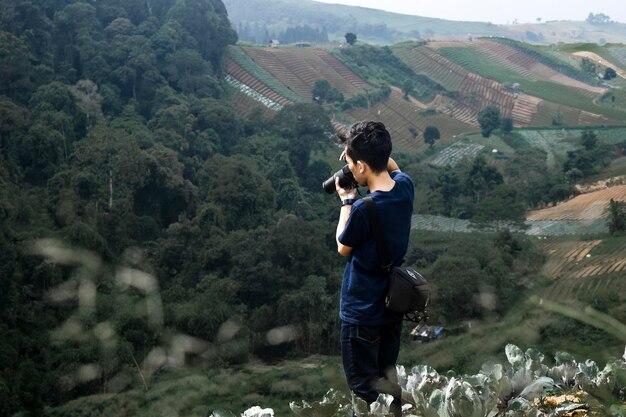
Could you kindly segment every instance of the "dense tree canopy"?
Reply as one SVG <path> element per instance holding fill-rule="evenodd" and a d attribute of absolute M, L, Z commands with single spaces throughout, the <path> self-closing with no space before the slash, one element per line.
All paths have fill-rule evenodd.
<path fill-rule="evenodd" d="M 339 261 L 328 246 L 333 227 L 328 224 L 326 202 L 309 191 L 331 172 L 329 165 L 310 157 L 330 143 L 332 128 L 324 110 L 315 104 L 287 107 L 269 124 L 240 120 L 225 97 L 227 87 L 219 78 L 224 50 L 237 39 L 220 0 L 179 0 L 86 2 L 67 0 L 48 2 L 17 0 L 0 7 L 0 275 L 0 415 L 24 411 L 37 415 L 45 405 L 108 389 L 110 382 L 150 357 L 150 352 L 168 344 L 171 330 L 209 341 L 216 339 L 222 325 L 236 316 L 243 324 L 244 348 L 206 359 L 235 361 L 267 346 L 259 342 L 271 328 L 291 324 L 308 335 L 290 348 L 311 354 L 336 348 L 335 307 Z M 36 238 L 53 238 L 75 249 L 75 261 L 34 256 L 28 245 Z M 72 299 L 50 306 L 47 297 L 60 285 L 68 295 L 78 287 L 93 294 L 93 311 L 85 315 Z M 124 268 L 140 268 L 146 280 L 158 281 L 159 293 L 129 291 L 123 277 Z M 69 319 L 84 329 L 83 344 L 61 338 L 51 346 L 48 332 Z M 104 328 L 116 338 L 114 352 L 87 329 Z M 74 378 L 81 366 L 96 366 L 98 376 L 83 383 Z M 81 251 L 87 249 L 104 263 L 82 264 Z M 304 296 L 326 301 L 301 309 L 299 303 Z M 149 316 L 148 311 L 151 305 L 163 306 L 161 313 Z"/>

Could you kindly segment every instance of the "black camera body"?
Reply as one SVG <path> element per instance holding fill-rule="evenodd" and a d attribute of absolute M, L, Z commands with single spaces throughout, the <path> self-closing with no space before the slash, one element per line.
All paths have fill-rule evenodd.
<path fill-rule="evenodd" d="M 338 178 L 339 180 L 339 184 L 341 188 L 354 188 L 358 187 L 358 184 L 349 168 L 347 164 L 345 166 L 331 176 L 331 177 L 324 181 L 322 185 L 325 192 L 330 194 L 335 191 L 335 179 Z"/>

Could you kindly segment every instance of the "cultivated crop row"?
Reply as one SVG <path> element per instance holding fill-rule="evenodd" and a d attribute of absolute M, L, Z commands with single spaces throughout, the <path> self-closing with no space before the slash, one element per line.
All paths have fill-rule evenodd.
<path fill-rule="evenodd" d="M 297 95 L 274 76 L 263 68 L 261 67 L 246 54 L 241 48 L 232 46 L 228 50 L 228 56 L 238 65 L 249 74 L 268 87 L 279 95 L 293 102 L 303 102 L 305 99 Z"/>
<path fill-rule="evenodd" d="M 500 65 L 495 65 L 474 49 L 466 46 L 470 43 L 458 43 L 454 46 L 444 46 L 439 49 L 440 53 L 461 66 L 486 78 L 509 84 L 511 88 L 515 88 L 515 84 L 519 84 L 520 90 L 527 94 L 566 106 L 570 106 L 593 113 L 597 112 L 597 105 L 593 102 L 598 95 L 605 92 L 604 88 L 588 86 L 580 82 L 558 74 L 553 77 L 542 77 L 537 73 L 537 81 L 530 81 L 515 71 Z M 615 123 L 623 119 L 622 111 L 605 106 L 602 110 L 604 114 L 609 114 L 615 119 L 610 122 Z M 576 119 L 570 120 L 572 124 L 577 123 L 579 114 L 577 112 Z M 548 118 L 553 113 L 548 113 Z"/>
<path fill-rule="evenodd" d="M 481 152 L 485 147 L 479 144 L 474 144 L 464 143 L 459 141 L 441 151 L 430 163 L 432 165 L 441 167 L 450 166 L 454 166 L 465 158 L 473 158 Z"/>
<path fill-rule="evenodd" d="M 449 91 L 458 91 L 468 72 L 467 70 L 445 58 L 428 47 L 421 46 L 410 49 L 406 48 L 398 48 L 394 49 L 394 53 L 408 65 L 418 74 L 423 74 L 427 76 L 440 84 Z"/>
<path fill-rule="evenodd" d="M 258 109 L 265 118 L 270 118 L 276 113 L 276 109 L 271 109 L 264 105 L 254 98 L 239 90 L 237 90 L 232 94 L 231 99 L 234 111 L 239 115 L 248 114 L 253 110 L 257 110 Z"/>
<path fill-rule="evenodd" d="M 548 55 L 518 41 L 504 38 L 494 38 L 493 41 L 510 47 L 530 56 L 533 59 L 559 74 L 564 74 L 567 78 L 579 81 L 586 84 L 589 88 L 590 84 L 595 84 L 596 82 L 594 77 L 580 70 L 580 69 L 560 60 L 559 58 Z"/>
<path fill-rule="evenodd" d="M 370 87 L 367 83 L 358 77 L 336 58 L 323 51 L 311 48 L 304 49 L 290 48 L 244 48 L 245 52 L 257 63 L 271 73 L 291 90 L 300 96 L 308 100 L 311 96 L 311 92 L 316 81 L 324 79 L 344 95 L 349 96 L 363 89 Z"/>
<path fill-rule="evenodd" d="M 292 101 L 287 99 L 280 95 L 263 83 L 257 78 L 246 71 L 230 58 L 227 58 L 225 64 L 226 75 L 237 80 L 242 84 L 246 85 L 246 86 L 282 106 L 293 103 Z"/>
<path fill-rule="evenodd" d="M 320 49 L 313 49 L 311 52 L 326 64 L 324 67 L 331 69 L 350 85 L 357 91 L 363 89 L 368 88 L 369 84 L 363 80 L 337 58 L 325 51 Z M 338 90 L 343 92 L 340 85 L 341 83 L 336 84 L 338 85 L 333 84 Z M 347 85 L 342 87 L 347 90 Z"/>
<path fill-rule="evenodd" d="M 511 113 L 511 117 L 517 126 L 527 126 L 531 124 L 538 110 L 538 106 L 542 99 L 522 93 L 517 93 Z"/>
<path fill-rule="evenodd" d="M 549 243 L 543 248 L 549 258 L 545 268 L 546 273 L 556 281 L 547 289 L 546 298 L 552 298 L 561 300 L 569 298 L 574 298 L 582 294 L 593 295 L 598 291 L 619 291 L 621 287 L 626 287 L 624 279 L 626 275 L 626 242 L 622 245 L 617 245 L 608 253 L 595 254 L 594 250 L 603 242 L 600 240 L 593 240 L 589 241 Z"/>
<path fill-rule="evenodd" d="M 567 201 L 545 209 L 529 212 L 526 219 L 530 221 L 543 220 L 586 220 L 603 219 L 607 218 L 607 210 L 611 199 L 617 201 L 626 202 L 626 185 L 621 185 L 577 196 Z"/>
<path fill-rule="evenodd" d="M 370 108 L 355 108 L 349 111 L 354 120 L 363 120 L 367 119 L 378 120 L 384 123 L 390 132 L 394 145 L 397 145 L 401 148 L 407 149 L 424 146 L 423 141 L 417 138 L 413 138 L 411 131 L 413 128 L 417 133 L 422 132 L 425 126 L 419 126 L 417 122 L 418 115 L 417 108 L 405 101 L 397 91 L 392 91 L 390 96 L 387 101 L 376 104 Z"/>
<path fill-rule="evenodd" d="M 509 69 L 532 81 L 538 80 L 536 74 L 529 69 L 540 65 L 536 60 L 521 52 L 502 44 L 485 40 L 475 41 L 469 44 L 476 52 L 488 59 L 490 63 Z M 552 74 L 554 71 L 546 67 Z"/>
<path fill-rule="evenodd" d="M 537 126 L 553 126 L 553 116 L 559 112 L 563 117 L 562 125 L 568 126 L 577 125 L 579 121 L 581 110 L 571 107 L 547 101 L 540 101 L 536 112 L 532 120 L 532 125 Z"/>
<path fill-rule="evenodd" d="M 477 42 L 473 42 L 472 45 L 477 52 L 485 57 L 495 65 L 498 65 L 513 71 L 521 75 L 529 81 L 548 80 L 555 83 L 578 89 L 580 94 L 592 99 L 603 93 L 604 89 L 600 87 L 590 85 L 576 79 L 567 76 L 545 65 L 526 53 L 496 41 L 490 41 L 484 40 Z"/>
<path fill-rule="evenodd" d="M 597 293 L 610 292 L 620 293 L 626 290 L 626 275 L 623 271 L 619 273 L 607 275 L 589 277 L 585 279 L 565 277 L 561 278 L 547 288 L 544 297 L 556 301 L 563 301 L 571 299 L 578 299 L 581 295 L 589 296 L 593 296 Z"/>
<path fill-rule="evenodd" d="M 526 228 L 523 233 L 532 236 L 544 237 L 549 236 L 567 236 L 594 235 L 606 233 L 607 229 L 606 221 L 603 219 L 595 220 L 551 220 L 525 221 Z"/>
<path fill-rule="evenodd" d="M 514 94 L 505 90 L 502 84 L 473 73 L 469 73 L 463 83 L 460 90 L 461 96 L 461 100 L 468 105 L 480 110 L 488 105 L 495 105 L 499 107 L 501 112 L 501 117 L 510 117 L 515 98 Z"/>
<path fill-rule="evenodd" d="M 411 228 L 417 230 L 445 232 L 460 232 L 467 233 L 476 231 L 476 229 L 469 220 L 459 219 L 433 215 L 414 215 L 412 218 L 412 223 Z"/>
<path fill-rule="evenodd" d="M 370 108 L 357 108 L 350 110 L 349 114 L 355 120 L 373 119 L 383 122 L 390 131 L 395 144 L 406 149 L 426 146 L 421 136 L 426 126 L 432 125 L 438 127 L 443 141 L 467 130 L 469 126 L 445 115 L 425 116 L 421 114 L 422 109 L 403 98 L 402 93 L 393 89 L 389 98 L 384 102 L 376 104 Z M 412 131 L 419 135 L 414 138 Z"/>
<path fill-rule="evenodd" d="M 247 96 L 260 103 L 271 110 L 278 111 L 282 110 L 282 105 L 274 101 L 246 85 L 233 77 L 229 75 L 226 75 L 225 80 L 232 87 L 241 92 Z"/>
<path fill-rule="evenodd" d="M 611 55 L 616 58 L 618 64 L 619 64 L 623 67 L 621 68 L 626 68 L 626 47 L 622 46 L 613 46 L 607 48 Z"/>
<path fill-rule="evenodd" d="M 531 236 L 536 236 L 540 238 L 566 236 L 598 235 L 596 234 L 606 233 L 607 229 L 605 220 L 583 221 L 525 221 L 522 227 L 516 224 L 512 224 L 505 222 L 497 222 L 485 223 L 478 225 L 473 223 L 469 220 L 458 219 L 441 216 L 417 214 L 412 217 L 412 229 L 443 232 L 486 232 L 490 233 L 505 229 Z"/>
<path fill-rule="evenodd" d="M 290 65 L 290 68 L 286 67 L 282 61 L 278 59 L 277 55 L 272 52 L 270 48 L 250 47 L 243 48 L 247 55 L 259 65 L 279 80 L 301 98 L 310 99 L 311 95 L 312 85 L 310 86 L 297 75 L 293 70 L 294 65 Z"/>

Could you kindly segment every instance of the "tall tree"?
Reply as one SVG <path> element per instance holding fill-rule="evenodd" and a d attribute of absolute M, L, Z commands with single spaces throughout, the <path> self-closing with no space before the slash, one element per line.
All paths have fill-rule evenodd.
<path fill-rule="evenodd" d="M 221 63 L 222 56 L 228 44 L 234 44 L 237 40 L 237 36 L 228 19 L 225 7 L 220 0 L 203 0 L 191 1 L 177 0 L 175 4 L 170 9 L 167 16 L 168 20 L 175 20 L 195 39 L 198 50 L 204 59 L 208 60 L 213 64 L 214 68 L 219 68 Z"/>
<path fill-rule="evenodd" d="M 608 220 L 609 232 L 612 235 L 620 233 L 626 232 L 626 204 L 623 202 L 613 200 L 615 199 L 610 199 L 608 210 L 609 216 Z"/>
<path fill-rule="evenodd" d="M 425 143 L 432 147 L 436 141 L 436 140 L 440 139 L 440 133 L 438 128 L 434 126 L 427 126 L 424 131 L 423 135 Z"/>
<path fill-rule="evenodd" d="M 351 32 L 347 32 L 345 35 L 346 42 L 351 46 L 355 44 L 357 40 L 357 36 L 356 34 Z"/>
<path fill-rule="evenodd" d="M 480 157 L 474 160 L 467 173 L 464 180 L 465 192 L 469 195 L 473 196 L 477 204 L 483 199 L 484 199 L 495 186 L 503 183 L 503 177 L 495 167 L 487 164 L 484 158 Z"/>
<path fill-rule="evenodd" d="M 29 57 L 29 52 L 23 41 L 11 33 L 0 31 L 0 95 L 4 95 L 18 102 L 23 101 L 28 91 L 32 88 L 33 84 L 30 77 L 32 76 L 32 69 Z"/>
<path fill-rule="evenodd" d="M 584 130 L 581 135 L 581 143 L 586 150 L 591 150 L 595 148 L 597 144 L 597 136 L 594 131 L 588 130 Z"/>
<path fill-rule="evenodd" d="M 500 110 L 498 106 L 490 105 L 481 110 L 477 115 L 477 120 L 481 128 L 481 133 L 483 137 L 489 137 L 492 131 L 500 126 Z"/>
<path fill-rule="evenodd" d="M 294 105 L 286 106 L 275 118 L 273 122 L 276 130 L 280 132 L 283 137 L 288 140 L 288 150 L 291 163 L 297 174 L 302 177 L 307 176 L 307 169 L 309 165 L 310 155 L 313 150 L 322 148 L 328 143 L 328 139 L 331 135 L 333 130 L 327 115 L 322 107 L 314 104 L 296 104 Z"/>
<path fill-rule="evenodd" d="M 259 171 L 254 160 L 246 157 L 226 157 L 217 155 L 204 162 L 200 178 L 200 197 L 206 201 L 213 202 L 219 209 L 227 230 L 246 229 L 268 224 L 271 218 L 275 205 L 275 193 L 270 183 Z"/>

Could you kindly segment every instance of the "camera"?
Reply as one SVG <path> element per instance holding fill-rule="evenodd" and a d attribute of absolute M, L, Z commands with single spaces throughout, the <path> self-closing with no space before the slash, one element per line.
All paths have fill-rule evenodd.
<path fill-rule="evenodd" d="M 322 183 L 323 188 L 325 192 L 330 194 L 335 191 L 335 178 L 339 178 L 339 184 L 341 188 L 354 188 L 358 187 L 358 184 L 349 168 L 347 164 L 329 178 Z"/>

